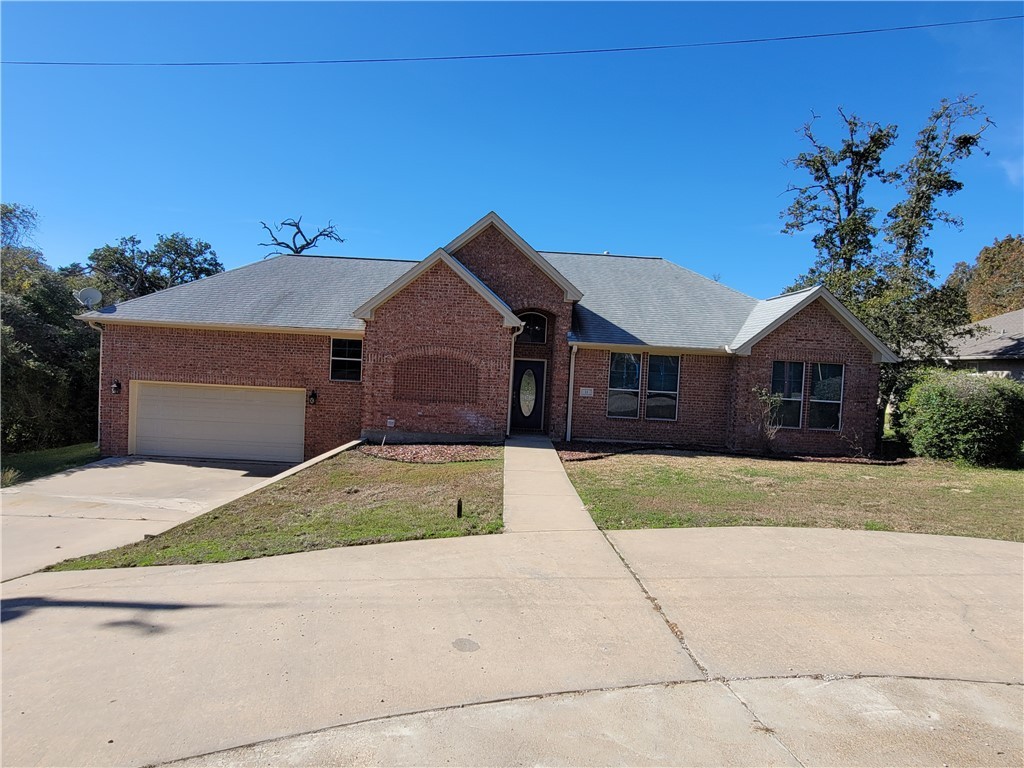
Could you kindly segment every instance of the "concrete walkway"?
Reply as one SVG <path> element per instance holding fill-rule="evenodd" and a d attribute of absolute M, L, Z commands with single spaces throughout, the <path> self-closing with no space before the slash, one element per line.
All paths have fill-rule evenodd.
<path fill-rule="evenodd" d="M 336 549 L 219 565 L 35 574 L 3 584 L 3 752 L 5 765 L 139 765 L 181 761 L 186 765 L 918 765 L 1019 766 L 1024 760 L 1024 559 L 1020 543 L 859 531 L 767 528 L 726 528 L 604 533 L 584 524 L 543 443 L 516 440 L 508 448 L 510 501 L 522 507 L 508 516 L 510 534 Z"/>
<path fill-rule="evenodd" d="M 568 478 L 550 440 L 540 436 L 511 436 L 505 444 L 504 489 L 504 520 L 506 533 L 550 531 L 596 531 L 597 527 Z"/>

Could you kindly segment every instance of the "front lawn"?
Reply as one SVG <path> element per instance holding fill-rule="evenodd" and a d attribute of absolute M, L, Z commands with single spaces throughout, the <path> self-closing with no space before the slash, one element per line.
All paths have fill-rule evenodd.
<path fill-rule="evenodd" d="M 501 532 L 502 528 L 502 463 L 499 449 L 491 449 L 497 458 L 436 464 L 406 463 L 375 457 L 356 450 L 348 451 L 261 490 L 216 509 L 150 539 L 94 555 L 65 561 L 47 570 L 58 570 L 224 562 L 350 545 Z M 463 499 L 463 518 L 456 518 L 457 499 Z"/>
<path fill-rule="evenodd" d="M 2 458 L 4 486 L 27 481 L 96 461 L 100 458 L 98 447 L 94 441 L 64 447 L 14 454 L 5 454 Z"/>
<path fill-rule="evenodd" d="M 724 526 L 798 526 L 896 531 L 1024 541 L 1024 471 L 968 468 L 919 458 L 898 466 L 791 461 L 674 451 L 649 450 L 615 455 L 589 461 L 564 461 L 569 476 L 600 529 L 614 530 L 641 528 Z"/>

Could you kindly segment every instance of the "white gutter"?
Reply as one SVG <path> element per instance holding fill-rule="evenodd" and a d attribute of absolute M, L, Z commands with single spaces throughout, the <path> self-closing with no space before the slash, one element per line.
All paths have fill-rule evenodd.
<path fill-rule="evenodd" d="M 568 391 L 568 408 L 566 426 L 566 434 L 565 438 L 566 442 L 571 442 L 572 434 L 572 427 L 574 384 L 575 362 L 579 347 L 574 344 L 570 344 L 571 350 Z"/>
<path fill-rule="evenodd" d="M 517 336 L 525 329 L 525 323 L 521 323 L 511 336 L 510 353 L 510 365 L 508 391 L 507 413 L 506 436 L 510 435 L 511 429 L 511 415 L 514 373 L 515 347 L 515 343 Z"/>

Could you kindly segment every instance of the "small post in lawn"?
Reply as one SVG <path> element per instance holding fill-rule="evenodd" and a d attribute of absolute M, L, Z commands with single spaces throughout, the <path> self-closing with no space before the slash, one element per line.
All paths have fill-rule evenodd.
<path fill-rule="evenodd" d="M 457 518 L 462 518 L 463 514 L 463 505 L 462 500 L 460 497 L 457 502 Z"/>

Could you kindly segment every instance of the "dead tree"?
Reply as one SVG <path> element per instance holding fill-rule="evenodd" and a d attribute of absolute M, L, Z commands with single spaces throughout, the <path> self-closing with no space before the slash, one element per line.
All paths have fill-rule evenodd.
<path fill-rule="evenodd" d="M 286 254 L 302 255 L 306 251 L 316 247 L 321 239 L 331 240 L 340 243 L 344 242 L 344 238 L 339 235 L 333 223 L 329 222 L 327 226 L 317 232 L 311 237 L 307 237 L 302 228 L 301 224 L 302 216 L 297 219 L 287 219 L 282 221 L 272 229 L 264 222 L 260 222 L 261 226 L 270 234 L 271 242 L 258 243 L 259 245 L 274 248 L 267 256 Z M 287 229 L 293 230 L 290 241 L 280 239 L 277 234 Z"/>

